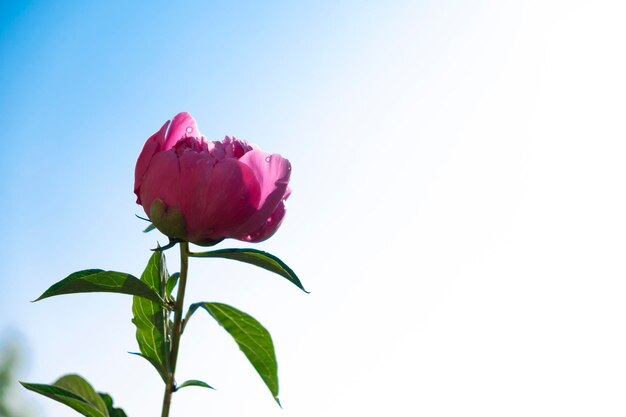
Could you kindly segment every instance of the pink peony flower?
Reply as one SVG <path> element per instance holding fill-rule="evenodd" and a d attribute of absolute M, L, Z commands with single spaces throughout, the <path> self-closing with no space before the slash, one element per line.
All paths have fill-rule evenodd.
<path fill-rule="evenodd" d="M 285 214 L 285 202 L 290 192 L 288 185 L 291 169 L 289 161 L 277 154 L 269 154 L 243 141 L 227 137 L 222 141 L 206 141 L 197 128 L 194 118 L 189 113 L 179 113 L 148 139 L 136 163 L 134 192 L 137 196 L 137 200 L 155 226 L 169 237 L 204 245 L 212 245 L 227 237 L 252 242 L 260 242 L 272 236 L 280 225 Z"/>

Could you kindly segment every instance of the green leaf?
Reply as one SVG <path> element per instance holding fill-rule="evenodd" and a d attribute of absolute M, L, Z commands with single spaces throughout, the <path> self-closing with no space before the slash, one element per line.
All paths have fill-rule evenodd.
<path fill-rule="evenodd" d="M 168 310 L 162 308 L 161 304 L 140 297 L 134 296 L 132 305 L 133 321 L 136 327 L 136 338 L 142 355 L 152 363 L 165 382 L 169 367 L 169 345 L 167 328 Z M 141 277 L 141 281 L 154 292 L 164 297 L 165 285 L 168 275 L 165 265 L 164 254 L 158 251 L 153 253 Z"/>
<path fill-rule="evenodd" d="M 178 390 L 185 387 L 191 386 L 195 386 L 202 387 L 215 390 L 213 389 L 216 389 L 212 387 L 205 382 L 200 380 L 188 380 L 177 386 L 177 390 Z"/>
<path fill-rule="evenodd" d="M 67 294 L 80 293 L 101 292 L 129 294 L 151 300 L 160 304 L 165 304 L 159 294 L 135 277 L 129 274 L 111 271 L 106 271 L 99 269 L 89 269 L 76 272 L 56 283 L 49 288 L 38 298 L 34 301 L 38 301 L 49 297 Z"/>
<path fill-rule="evenodd" d="M 197 253 L 190 253 L 190 256 L 194 257 L 217 258 L 223 258 L 235 260 L 242 262 L 251 264 L 275 273 L 287 279 L 302 290 L 307 293 L 299 279 L 293 270 L 277 257 L 269 253 L 254 249 L 223 249 L 219 250 Z"/>
<path fill-rule="evenodd" d="M 167 279 L 166 286 L 166 295 L 170 300 L 172 294 L 175 287 L 178 282 L 180 276 L 181 275 L 177 272 L 173 274 Z"/>
<path fill-rule="evenodd" d="M 190 305 L 186 321 L 199 308 L 203 308 L 230 334 L 261 377 L 279 405 L 278 394 L 278 386 L 277 363 L 273 343 L 269 333 L 257 320 L 245 313 L 225 304 L 217 303 L 203 302 Z"/>
<path fill-rule="evenodd" d="M 107 414 L 107 408 L 105 403 L 102 398 L 98 395 L 94 389 L 85 379 L 78 375 L 74 374 L 69 374 L 58 379 L 54 384 L 56 386 L 67 390 L 81 397 L 99 411 L 103 414 Z"/>
<path fill-rule="evenodd" d="M 107 407 L 108 413 L 110 417 L 127 417 L 127 416 L 123 409 L 113 407 L 113 400 L 111 396 L 109 394 L 105 393 L 98 393 L 105 403 Z"/>
<path fill-rule="evenodd" d="M 155 229 L 157 229 L 155 228 L 157 227 L 152 224 L 150 224 L 150 225 L 146 227 L 143 231 L 143 233 L 147 233 Z"/>
<path fill-rule="evenodd" d="M 88 382 L 78 375 L 67 375 L 62 377 L 52 385 L 40 384 L 35 384 L 20 382 L 25 388 L 33 391 L 64 404 L 77 411 L 84 416 L 89 417 L 115 417 L 108 414 L 105 400 L 98 395 Z"/>
<path fill-rule="evenodd" d="M 129 354 L 140 357 L 148 361 L 157 371 L 165 383 L 167 380 L 167 372 L 164 368 L 161 363 L 157 362 L 156 360 L 146 356 L 144 354 L 137 352 L 128 352 Z"/>

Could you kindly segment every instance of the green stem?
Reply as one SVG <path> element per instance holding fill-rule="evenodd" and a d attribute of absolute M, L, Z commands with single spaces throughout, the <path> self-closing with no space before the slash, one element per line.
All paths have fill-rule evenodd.
<path fill-rule="evenodd" d="M 170 369 L 165 388 L 162 411 L 161 417 L 168 417 L 171 403 L 172 394 L 176 390 L 175 381 L 175 373 L 181 334 L 183 329 L 182 318 L 183 307 L 186 283 L 187 279 L 189 251 L 189 246 L 187 242 L 180 242 L 180 248 L 181 262 L 179 282 L 174 312 L 174 320 L 172 332 L 170 363 Z"/>

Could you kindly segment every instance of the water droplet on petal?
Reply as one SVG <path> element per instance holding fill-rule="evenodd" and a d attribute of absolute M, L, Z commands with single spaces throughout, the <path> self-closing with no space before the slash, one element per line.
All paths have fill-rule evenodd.
<path fill-rule="evenodd" d="M 191 133 L 193 130 L 193 128 L 191 127 L 187 127 L 186 130 L 187 133 Z"/>
<path fill-rule="evenodd" d="M 266 162 L 270 162 L 271 158 L 271 156 L 267 156 L 265 159 Z"/>

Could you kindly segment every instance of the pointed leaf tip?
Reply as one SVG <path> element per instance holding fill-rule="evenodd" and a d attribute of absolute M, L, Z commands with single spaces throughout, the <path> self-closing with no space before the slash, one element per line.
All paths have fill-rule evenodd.
<path fill-rule="evenodd" d="M 194 386 L 206 388 L 214 390 L 216 389 L 205 382 L 200 380 L 187 380 L 181 384 L 176 387 L 176 390 L 179 390 L 185 387 Z"/>
<path fill-rule="evenodd" d="M 245 313 L 225 304 L 208 302 L 191 304 L 186 320 L 199 308 L 206 310 L 231 336 L 265 383 L 274 398 L 280 406 L 280 402 L 278 399 L 279 389 L 277 369 L 277 364 L 274 347 L 270 333 L 254 318 Z"/>
<path fill-rule="evenodd" d="M 221 258 L 230 259 L 254 265 L 275 273 L 287 279 L 307 294 L 310 293 L 303 286 L 298 277 L 292 269 L 279 258 L 267 252 L 248 248 L 246 249 L 224 249 L 198 253 L 192 252 L 189 256 L 203 258 Z"/>
<path fill-rule="evenodd" d="M 161 364 L 156 360 L 143 354 L 139 352 L 126 352 L 132 355 L 140 357 L 148 361 L 155 369 L 159 374 L 164 382 L 167 383 L 167 373 L 162 364 Z"/>
<path fill-rule="evenodd" d="M 74 374 L 70 374 L 59 378 L 53 385 L 28 383 L 20 381 L 20 385 L 29 390 L 45 396 L 68 406 L 86 417 L 127 417 L 123 410 L 113 407 L 113 399 L 107 394 L 97 393 L 89 383 L 85 379 L 78 375 Z"/>
<path fill-rule="evenodd" d="M 129 274 L 112 271 L 106 271 L 99 269 L 89 269 L 76 272 L 49 287 L 43 294 L 34 301 L 39 301 L 50 297 L 68 294 L 100 292 L 109 293 L 119 293 L 137 296 L 151 300 L 165 306 L 167 305 L 158 294 L 137 278 Z"/>
<path fill-rule="evenodd" d="M 151 249 L 151 251 L 156 252 L 160 252 L 164 251 L 173 247 L 178 243 L 180 243 L 180 240 L 176 239 L 170 239 L 168 244 L 164 246 L 160 246 L 160 245 L 157 241 L 157 248 Z"/>

